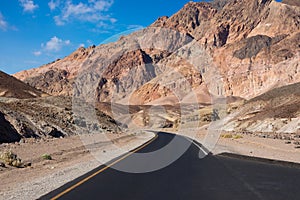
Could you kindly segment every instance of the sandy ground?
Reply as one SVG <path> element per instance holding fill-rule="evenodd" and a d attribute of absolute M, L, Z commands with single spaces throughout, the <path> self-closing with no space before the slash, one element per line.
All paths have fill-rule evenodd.
<path fill-rule="evenodd" d="M 213 151 L 214 154 L 219 154 L 225 152 L 249 156 L 254 157 L 264 158 L 276 160 L 292 162 L 296 163 L 300 163 L 300 150 L 295 148 L 295 145 L 291 144 L 285 144 L 285 140 L 273 139 L 263 138 L 259 138 L 256 136 L 252 136 L 246 135 L 242 137 L 244 138 L 239 139 L 221 138 L 217 144 L 215 149 Z"/>
<path fill-rule="evenodd" d="M 113 135 L 115 134 L 97 135 L 87 135 L 83 137 L 75 136 L 62 139 L 52 139 L 40 140 L 28 139 L 25 143 L 9 144 L 1 144 L 0 151 L 9 150 L 16 154 L 25 162 L 31 162 L 32 166 L 30 167 L 17 169 L 12 167 L 0 168 L 0 177 L 1 181 L 0 188 L 0 199 L 35 199 L 67 183 L 116 157 L 120 156 L 130 150 L 134 149 L 153 138 L 154 133 L 144 133 L 126 135 L 124 134 Z M 40 156 L 44 154 L 48 154 L 52 156 L 53 160 L 43 160 Z M 101 160 L 95 157 L 101 155 Z"/>
<path fill-rule="evenodd" d="M 221 136 L 220 137 L 216 138 L 216 143 L 210 148 L 211 152 L 215 155 L 223 153 L 230 153 L 254 157 L 264 158 L 276 160 L 292 162 L 296 163 L 300 163 L 300 148 L 294 148 L 298 145 L 293 144 L 294 141 L 291 141 L 291 144 L 286 144 L 285 140 L 266 138 L 262 138 L 252 135 L 247 135 L 241 134 L 242 138 L 237 139 L 229 138 L 225 138 L 221 135 L 229 134 L 227 133 L 220 132 L 216 134 Z M 180 132 L 179 134 L 191 137 L 200 143 L 206 146 L 205 142 L 210 133 L 209 134 L 207 130 L 208 126 L 205 126 L 196 130 Z M 232 135 L 236 135 L 233 132 Z"/>

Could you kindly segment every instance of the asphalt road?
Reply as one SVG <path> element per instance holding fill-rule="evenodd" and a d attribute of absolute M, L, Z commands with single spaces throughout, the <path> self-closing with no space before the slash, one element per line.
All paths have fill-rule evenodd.
<path fill-rule="evenodd" d="M 73 186 L 87 177 L 104 168 L 105 166 L 100 167 L 70 183 L 69 183 L 45 196 L 41 199 L 50 199 L 60 194 L 65 193 L 58 199 L 68 199 L 72 200 L 87 199 L 126 200 L 178 200 L 211 200 L 295 200 L 300 200 L 300 169 L 282 165 L 278 165 L 257 161 L 252 161 L 224 156 L 207 156 L 203 159 L 199 159 L 199 153 L 204 154 L 196 145 L 192 144 L 182 156 L 170 165 L 158 171 L 138 174 L 119 171 L 112 168 L 108 168 L 92 178 L 75 187 Z M 152 152 L 170 143 L 174 136 L 166 133 L 158 133 L 158 138 L 145 147 L 138 151 L 138 153 Z M 151 165 L 151 159 L 139 163 L 132 155 L 117 163 L 117 167 L 126 167 L 147 166 Z M 172 144 L 168 151 L 161 159 L 165 159 L 172 156 L 172 152 L 176 152 L 182 144 L 184 147 L 187 143 L 186 138 L 181 137 L 176 143 Z"/>

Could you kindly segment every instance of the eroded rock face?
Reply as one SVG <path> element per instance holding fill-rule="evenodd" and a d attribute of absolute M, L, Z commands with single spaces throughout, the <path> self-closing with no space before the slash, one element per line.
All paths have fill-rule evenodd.
<path fill-rule="evenodd" d="M 57 138 L 79 134 L 84 134 L 105 133 L 108 131 L 115 133 L 119 132 L 120 130 L 119 124 L 109 116 L 94 108 L 92 110 L 95 114 L 95 118 L 91 120 L 85 117 L 83 112 L 76 112 L 76 108 L 73 108 L 71 97 L 43 97 L 45 98 L 28 99 L 24 100 L 10 99 L 1 99 L 0 104 L 0 143 L 18 142 L 22 138 L 36 138 L 53 137 Z M 86 104 L 81 104 L 80 108 L 86 111 Z"/>
<path fill-rule="evenodd" d="M 180 11 L 169 18 L 166 17 L 160 18 L 150 26 L 155 27 L 160 27 L 169 28 L 177 30 L 191 34 L 193 36 L 195 36 L 196 29 L 200 26 L 214 17 L 217 12 L 217 11 L 211 4 L 207 3 L 202 3 L 190 2 L 184 6 Z"/>
<path fill-rule="evenodd" d="M 153 61 L 151 57 L 146 52 L 139 49 L 131 52 L 127 52 L 119 58 L 115 60 L 104 70 L 103 75 L 100 80 L 99 84 L 96 90 L 97 91 L 96 96 L 98 102 L 109 101 L 113 98 L 119 100 L 130 92 L 132 88 L 138 88 L 142 86 L 149 81 L 156 77 L 155 67 L 152 65 Z"/>
<path fill-rule="evenodd" d="M 249 99 L 261 94 L 271 89 L 300 81 L 299 59 L 300 55 L 300 9 L 292 0 L 281 3 L 271 0 L 255 0 L 227 1 L 219 0 L 212 3 L 191 2 L 171 17 L 161 17 L 149 27 L 144 30 L 120 38 L 117 42 L 84 49 L 80 48 L 69 56 L 63 59 L 36 69 L 18 73 L 15 76 L 35 87 L 53 95 L 80 96 L 89 97 L 89 101 L 124 103 L 141 104 L 148 104 L 154 101 L 163 103 L 163 99 L 177 98 L 176 102 L 190 98 L 192 91 L 199 97 L 207 91 L 213 96 L 234 96 Z M 199 52 L 203 59 L 198 62 L 193 62 L 198 56 L 194 52 Z M 174 91 L 180 94 L 174 96 Z M 177 76 L 175 71 L 182 75 Z"/>
<path fill-rule="evenodd" d="M 270 49 L 272 42 L 272 38 L 269 37 L 264 35 L 258 35 L 246 39 L 245 42 L 247 43 L 242 48 L 238 50 L 233 53 L 233 56 L 242 60 L 248 58 L 250 59 L 255 56 L 264 49 L 266 49 L 270 51 Z"/>
<path fill-rule="evenodd" d="M 68 73 L 66 70 L 55 70 L 51 69 L 45 73 L 38 76 L 26 79 L 26 82 L 36 88 L 41 90 L 46 91 L 50 94 L 55 95 L 71 95 L 72 93 L 72 86 L 70 82 L 71 81 L 67 79 Z"/>
<path fill-rule="evenodd" d="M 73 79 L 77 76 L 78 72 L 81 68 L 83 62 L 93 53 L 95 46 L 90 46 L 92 47 L 86 48 L 81 47 L 74 52 L 70 55 L 60 60 L 59 59 L 51 63 L 45 65 L 39 68 L 27 70 L 17 73 L 14 76 L 19 79 L 38 89 L 40 89 L 45 92 L 52 95 L 63 95 L 68 96 L 72 95 L 72 85 Z"/>

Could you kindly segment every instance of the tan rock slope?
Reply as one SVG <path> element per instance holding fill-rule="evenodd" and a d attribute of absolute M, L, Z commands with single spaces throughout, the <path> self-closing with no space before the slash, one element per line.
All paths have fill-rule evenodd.
<path fill-rule="evenodd" d="M 253 0 L 227 1 L 217 0 L 212 3 L 194 2 L 188 3 L 177 13 L 170 17 L 161 17 L 149 27 L 145 29 L 121 38 L 116 42 L 86 49 L 81 48 L 66 58 L 44 66 L 15 74 L 16 77 L 35 87 L 53 95 L 64 95 L 88 98 L 89 101 L 110 102 L 125 104 L 173 104 L 183 101 L 190 102 L 210 103 L 212 99 L 224 96 L 250 99 L 277 87 L 299 82 L 300 78 L 299 62 L 300 58 L 300 7 L 294 6 L 296 1 L 287 1 L 280 3 L 273 0 Z"/>
<path fill-rule="evenodd" d="M 256 97 L 248 101 L 236 111 L 237 116 L 232 119 L 225 127 L 225 130 L 230 131 L 249 132 L 253 132 L 261 135 L 265 137 L 269 135 L 281 139 L 290 139 L 294 136 L 300 134 L 300 88 L 300 83 L 290 85 L 274 89 L 266 93 Z M 285 133 L 288 136 L 284 136 Z"/>

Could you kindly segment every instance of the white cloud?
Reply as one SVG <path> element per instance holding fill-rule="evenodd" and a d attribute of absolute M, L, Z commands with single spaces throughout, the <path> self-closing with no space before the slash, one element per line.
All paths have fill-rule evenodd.
<path fill-rule="evenodd" d="M 108 11 L 108 10 L 111 6 L 113 3 L 113 1 L 107 1 L 102 0 L 98 1 L 92 1 L 94 2 L 94 6 L 96 10 L 103 11 Z"/>
<path fill-rule="evenodd" d="M 49 7 L 51 11 L 57 9 L 55 8 L 59 7 L 60 3 L 60 0 L 51 0 L 48 4 Z"/>
<path fill-rule="evenodd" d="M 102 22 L 106 22 L 115 23 L 116 19 L 107 14 L 105 14 L 113 4 L 115 2 L 112 0 L 89 0 L 88 2 L 84 3 L 81 2 L 77 3 L 73 3 L 72 0 L 67 0 L 64 6 L 60 15 L 55 16 L 54 19 L 57 25 L 61 26 L 69 22 L 74 20 L 78 20 L 84 22 L 98 23 Z"/>
<path fill-rule="evenodd" d="M 67 45 L 71 44 L 70 43 L 70 40 L 66 40 L 65 43 Z"/>
<path fill-rule="evenodd" d="M 35 51 L 32 53 L 36 56 L 39 56 L 43 53 L 40 51 Z"/>
<path fill-rule="evenodd" d="M 117 19 L 113 18 L 111 18 L 109 19 L 111 23 L 113 23 L 117 22 Z"/>
<path fill-rule="evenodd" d="M 70 45 L 70 40 L 65 40 L 65 41 L 55 36 L 51 38 L 46 44 L 47 45 L 43 44 L 41 46 L 47 51 L 54 51 L 56 52 L 61 50 L 62 48 L 62 47 Z"/>
<path fill-rule="evenodd" d="M 1 12 L 0 13 L 0 30 L 5 31 L 9 30 L 18 31 L 17 27 L 10 25 L 5 19 Z"/>
<path fill-rule="evenodd" d="M 1 12 L 0 13 L 0 29 L 5 30 L 3 31 L 7 30 L 8 26 L 8 24 L 5 20 Z"/>
<path fill-rule="evenodd" d="M 84 45 L 83 43 L 78 46 L 80 47 L 85 47 L 85 43 Z"/>
<path fill-rule="evenodd" d="M 91 40 L 87 40 L 88 45 L 92 45 L 93 43 L 93 41 Z"/>
<path fill-rule="evenodd" d="M 35 4 L 33 0 L 19 0 L 20 3 L 23 8 L 23 11 L 26 12 L 32 12 L 39 7 L 37 4 Z"/>
<path fill-rule="evenodd" d="M 65 25 L 65 22 L 62 20 L 61 19 L 59 16 L 55 16 L 54 18 L 56 25 L 61 26 Z"/>

